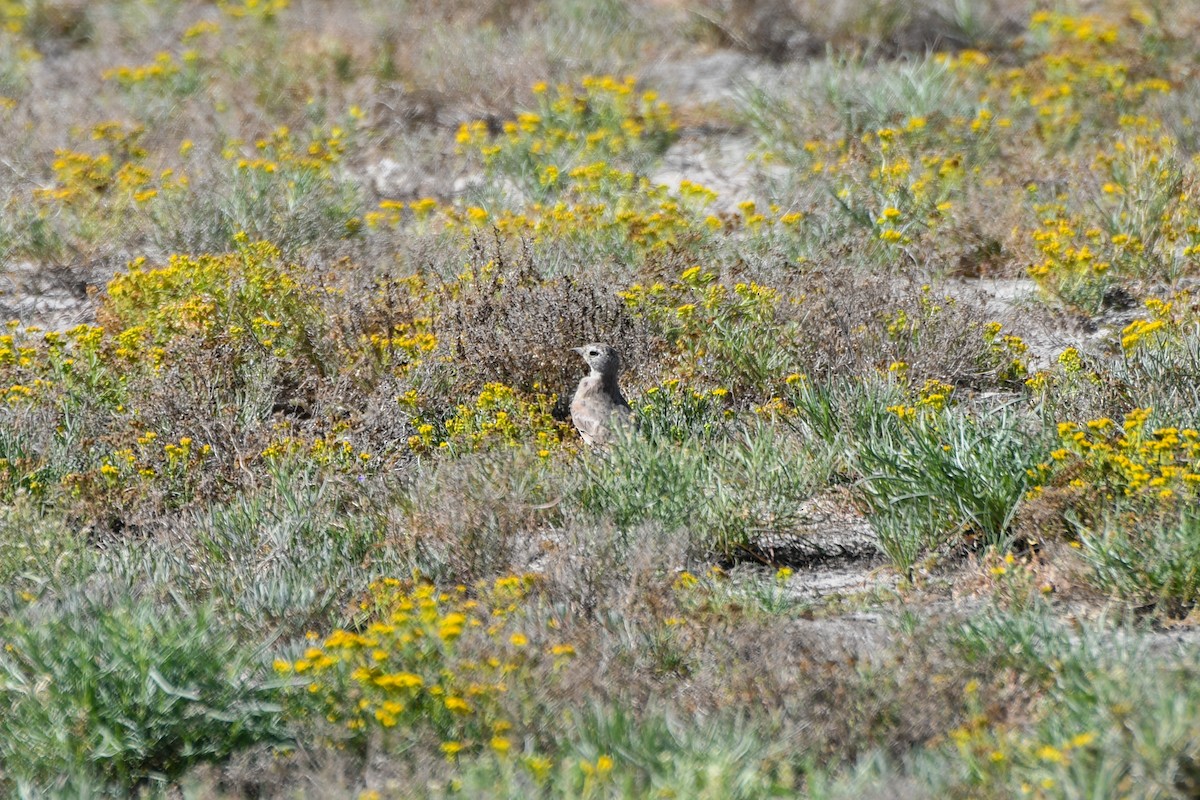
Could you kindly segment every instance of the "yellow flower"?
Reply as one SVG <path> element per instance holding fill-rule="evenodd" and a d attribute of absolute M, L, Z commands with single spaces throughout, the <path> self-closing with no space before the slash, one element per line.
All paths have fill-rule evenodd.
<path fill-rule="evenodd" d="M 698 584 L 698 579 L 689 572 L 683 571 L 674 582 L 674 589 L 690 589 Z"/>
<path fill-rule="evenodd" d="M 1096 737 L 1094 733 L 1088 732 L 1084 732 L 1074 737 L 1070 742 L 1070 746 L 1074 748 L 1083 747 L 1092 743 Z"/>
<path fill-rule="evenodd" d="M 1067 761 L 1066 755 L 1059 749 L 1051 745 L 1047 744 L 1039 748 L 1036 753 L 1037 757 L 1042 760 L 1052 763 L 1061 764 Z"/>
<path fill-rule="evenodd" d="M 544 783 L 548 777 L 553 764 L 548 758 L 531 756 L 524 759 L 523 764 L 530 772 L 538 783 Z"/>
<path fill-rule="evenodd" d="M 445 706 L 449 711 L 460 714 L 470 714 L 473 708 L 462 698 L 455 696 L 447 696 L 443 701 Z"/>
<path fill-rule="evenodd" d="M 384 674 L 374 678 L 374 683 L 382 688 L 390 688 L 411 689 L 418 688 L 424 685 L 424 681 L 422 677 L 413 673 L 403 672 L 398 673 Z"/>

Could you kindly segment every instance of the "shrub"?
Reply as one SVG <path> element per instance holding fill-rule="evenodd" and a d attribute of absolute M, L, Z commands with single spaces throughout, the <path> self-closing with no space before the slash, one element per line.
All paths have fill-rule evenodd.
<path fill-rule="evenodd" d="M 537 110 L 523 113 L 502 125 L 502 136 L 491 136 L 484 121 L 462 124 L 457 137 L 460 147 L 478 149 L 489 175 L 502 175 L 518 182 L 528 196 L 543 200 L 555 197 L 565 180 L 591 165 L 611 163 L 640 167 L 651 157 L 662 153 L 675 137 L 676 124 L 667 105 L 653 91 L 637 92 L 635 78 L 585 77 L 578 88 L 560 84 L 552 93 L 544 83 L 533 87 L 539 101 Z"/>
<path fill-rule="evenodd" d="M 174 780 L 196 763 L 218 761 L 252 744 L 284 740 L 275 683 L 261 670 L 257 652 L 237 642 L 208 610 L 125 601 L 110 607 L 85 599 L 78 606 L 43 609 L 36 604 L 5 620 L 0 628 L 4 649 L 0 654 L 0 759 L 9 789 L 23 792 L 78 793 L 101 787 L 124 793 Z"/>
<path fill-rule="evenodd" d="M 978 536 L 984 545 L 1005 549 L 1010 541 L 1010 527 L 1018 507 L 1034 480 L 1041 453 L 1035 439 L 1020 429 L 1020 420 L 1009 411 L 976 417 L 960 409 L 920 410 L 905 405 L 891 408 L 888 417 L 875 420 L 870 429 L 858 432 L 857 462 L 862 475 L 858 493 L 868 507 L 885 551 L 901 569 L 911 568 L 911 558 L 926 545 L 947 542 L 957 537 Z M 916 536 L 917 544 L 907 540 Z"/>
<path fill-rule="evenodd" d="M 411 486 L 402 501 L 403 521 L 395 532 L 397 547 L 410 554 L 423 573 L 438 580 L 470 583 L 523 567 L 539 551 L 542 538 L 560 518 L 564 479 L 556 472 L 554 460 L 529 447 L 491 450 L 423 463 L 414 473 Z"/>
<path fill-rule="evenodd" d="M 1140 515 L 1133 512 L 1121 513 L 1119 506 L 1090 526 L 1078 525 L 1077 530 L 1083 555 L 1091 569 L 1090 581 L 1100 589 L 1134 605 L 1154 605 L 1162 613 L 1170 617 L 1186 615 L 1200 599 L 1200 514 L 1188 505 L 1153 515 Z"/>
<path fill-rule="evenodd" d="M 316 302 L 316 292 L 296 265 L 285 262 L 279 250 L 267 242 L 243 242 L 236 251 L 220 255 L 172 256 L 165 267 L 147 268 L 143 259 L 133 263 L 128 271 L 110 280 L 100 317 L 108 333 L 118 341 L 118 353 L 132 360 L 161 361 L 167 344 L 177 337 L 196 336 L 211 340 L 226 336 L 251 342 L 264 350 L 280 355 L 310 357 L 320 369 L 325 321 Z"/>
<path fill-rule="evenodd" d="M 540 657 L 569 660 L 575 652 L 571 646 L 530 641 L 527 635 L 509 624 L 530 591 L 530 580 L 507 575 L 477 587 L 478 599 L 468 595 L 465 585 L 444 593 L 431 584 L 386 578 L 373 584 L 358 605 L 361 623 L 358 630 L 338 630 L 305 648 L 301 658 L 276 660 L 276 671 L 302 680 L 289 695 L 289 715 L 300 720 L 312 715 L 333 725 L 336 737 L 364 742 L 370 734 L 384 734 L 389 746 L 404 747 L 431 734 L 448 758 L 481 750 L 506 755 L 513 746 L 509 733 L 515 725 L 501 701 L 512 684 L 526 681 Z"/>
<path fill-rule="evenodd" d="M 578 501 L 584 509 L 611 519 L 619 528 L 627 528 L 650 519 L 672 530 L 684 532 L 699 551 L 729 558 L 753 549 L 755 541 L 769 534 L 792 532 L 803 502 L 827 479 L 829 466 L 820 462 L 796 437 L 775 431 L 764 424 L 750 424 L 723 437 L 690 437 L 681 441 L 634 434 L 604 455 L 592 455 L 585 463 L 585 478 L 578 490 Z"/>
<path fill-rule="evenodd" d="M 1018 792 L 1022 785 L 1042 787 L 1049 796 L 1110 796 L 1129 790 L 1130 776 L 1137 775 L 1143 783 L 1185 793 L 1195 786 L 1193 767 L 1200 745 L 1190 704 L 1195 702 L 1197 665 L 1191 656 L 1154 652 L 1151 639 L 1126 626 L 1111 627 L 1105 620 L 1067 628 L 1044 603 L 1037 603 L 1016 614 L 990 609 L 970 619 L 957 632 L 958 651 L 973 661 L 983 658 L 1014 671 L 1016 679 L 1027 686 L 1034 700 L 1031 723 L 1014 730 L 984 726 L 965 726 L 951 734 L 956 747 L 948 757 L 962 766 L 969 784 L 998 797 Z"/>
<path fill-rule="evenodd" d="M 1058 433 L 1062 446 L 1051 453 L 1047 468 L 1070 478 L 1070 485 L 1080 490 L 1089 503 L 1084 513 L 1095 513 L 1098 509 L 1132 500 L 1145 509 L 1172 507 L 1195 498 L 1200 488 L 1200 432 L 1193 428 L 1159 427 L 1152 425 L 1153 408 L 1135 409 L 1126 414 L 1121 426 L 1107 417 L 1090 420 L 1081 425 L 1073 422 L 1059 422 Z"/>
<path fill-rule="evenodd" d="M 468 271 L 435 289 L 438 307 L 432 326 L 439 344 L 437 355 L 453 360 L 455 376 L 450 389 L 456 392 L 476 390 L 485 382 L 504 383 L 520 391 L 556 393 L 561 398 L 557 411 L 563 416 L 578 379 L 587 372 L 585 366 L 571 348 L 599 340 L 617 348 L 627 372 L 636 375 L 656 353 L 657 343 L 653 328 L 630 313 L 605 279 L 581 268 L 576 276 L 553 276 L 553 265 L 542 262 L 528 247 L 515 256 L 505 253 L 510 243 L 498 238 L 490 247 L 476 237 Z"/>

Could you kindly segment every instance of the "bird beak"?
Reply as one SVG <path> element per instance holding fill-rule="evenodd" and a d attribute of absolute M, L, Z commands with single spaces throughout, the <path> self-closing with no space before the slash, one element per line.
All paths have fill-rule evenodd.
<path fill-rule="evenodd" d="M 571 348 L 572 351 L 583 356 L 585 348 L 582 346 L 578 347 Z"/>

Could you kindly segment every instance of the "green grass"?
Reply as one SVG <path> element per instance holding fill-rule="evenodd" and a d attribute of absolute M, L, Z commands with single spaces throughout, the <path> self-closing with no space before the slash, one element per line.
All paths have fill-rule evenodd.
<path fill-rule="evenodd" d="M 686 534 L 701 552 L 728 558 L 748 549 L 756 537 L 789 531 L 796 523 L 802 502 L 812 496 L 828 475 L 828 467 L 796 437 L 772 431 L 768 426 L 752 424 L 721 437 L 691 438 L 678 443 L 668 436 L 634 434 L 611 449 L 588 460 L 578 496 L 582 508 L 612 520 L 618 527 L 627 528 L 649 521 Z"/>
<path fill-rule="evenodd" d="M 141 788 L 169 784 L 198 763 L 219 761 L 252 744 L 285 741 L 274 676 L 263 669 L 262 652 L 239 642 L 207 608 L 118 599 L 84 599 L 52 609 L 33 606 L 8 618 L 0 629 L 5 651 L 0 656 L 0 731 L 4 732 L 0 755 L 9 789 L 19 793 L 49 791 L 54 793 L 88 795 L 103 791 L 137 793 Z"/>
<path fill-rule="evenodd" d="M 1032 468 L 1046 457 L 1036 438 L 1021 429 L 1021 420 L 1006 410 L 979 418 L 960 408 L 929 412 L 917 410 L 915 419 L 900 421 L 893 414 L 874 421 L 868 430 L 859 433 L 858 463 L 862 476 L 858 485 L 884 548 L 898 568 L 908 569 L 923 550 L 968 536 L 977 537 L 984 546 L 1006 551 L 1013 541 L 1012 523 L 1025 494 L 1033 482 Z"/>
<path fill-rule="evenodd" d="M 1185 506 L 1173 513 L 1167 513 L 1156 519 L 1139 518 L 1134 512 L 1108 514 L 1092 526 L 1079 526 L 1078 533 L 1082 552 L 1091 571 L 1090 580 L 1097 588 L 1135 606 L 1152 606 L 1165 616 L 1185 616 L 1200 598 L 1200 520 L 1193 509 Z"/>

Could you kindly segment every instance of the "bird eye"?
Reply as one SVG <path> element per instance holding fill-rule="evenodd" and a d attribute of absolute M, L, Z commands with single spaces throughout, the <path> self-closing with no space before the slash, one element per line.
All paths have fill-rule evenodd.
<path fill-rule="evenodd" d="M 599 355 L 599 351 L 595 349 L 593 349 L 589 351 L 589 355 L 594 356 Z"/>

